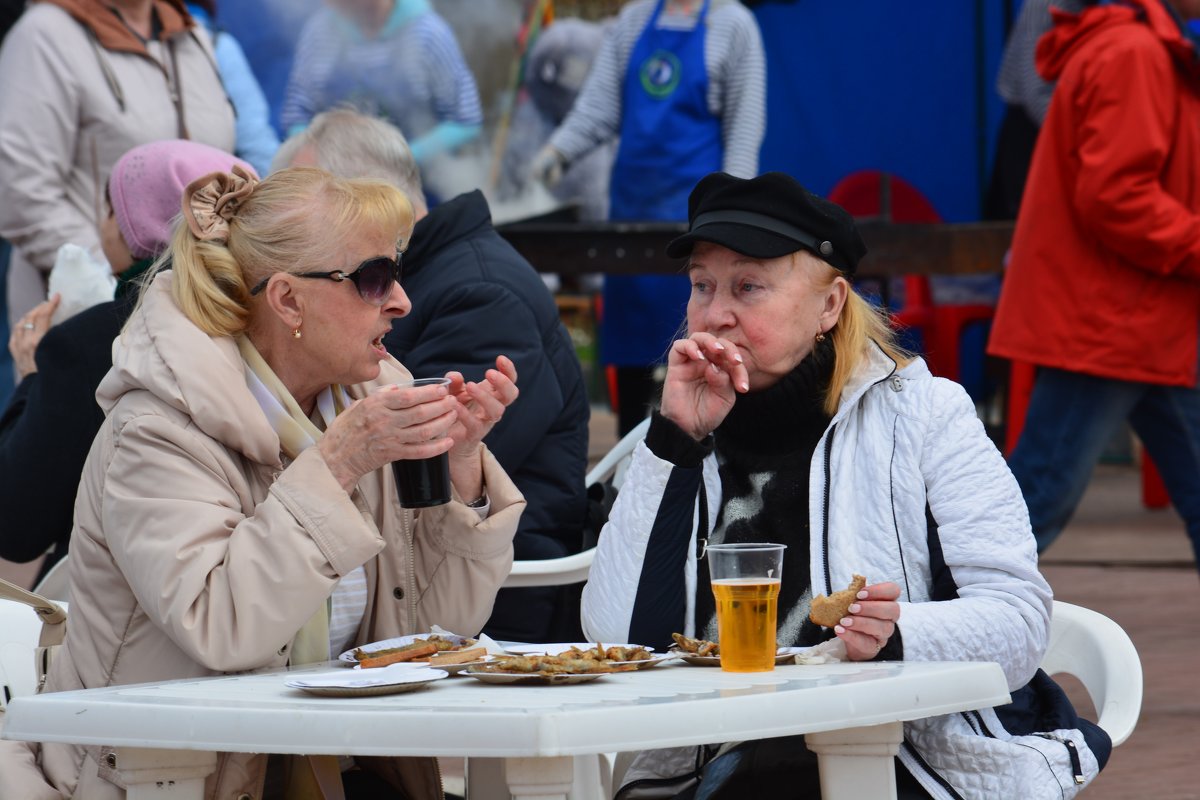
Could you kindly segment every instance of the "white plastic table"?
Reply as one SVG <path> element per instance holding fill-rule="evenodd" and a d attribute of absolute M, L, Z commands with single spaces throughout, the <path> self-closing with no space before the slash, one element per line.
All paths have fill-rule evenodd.
<path fill-rule="evenodd" d="M 673 663 L 635 672 L 609 675 L 588 683 L 539 687 L 486 684 L 465 676 L 447 678 L 415 692 L 376 697 L 322 698 L 284 687 L 284 681 L 308 670 L 284 671 L 54 693 L 13 699 L 2 735 L 10 739 L 114 746 L 129 800 L 201 798 L 205 776 L 215 770 L 215 751 L 298 754 L 394 755 L 504 758 L 507 783 L 514 797 L 565 797 L 571 782 L 574 755 L 806 734 L 808 746 L 818 755 L 825 800 L 896 797 L 892 760 L 902 740 L 902 721 L 1007 703 L 1009 696 L 1002 671 L 995 663 L 903 663 L 881 662 L 779 667 L 771 673 L 737 674 Z"/>

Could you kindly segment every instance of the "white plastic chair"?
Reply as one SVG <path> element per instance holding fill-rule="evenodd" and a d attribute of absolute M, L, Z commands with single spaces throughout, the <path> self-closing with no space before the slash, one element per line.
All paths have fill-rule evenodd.
<path fill-rule="evenodd" d="M 1041 667 L 1049 674 L 1070 674 L 1079 679 L 1087 691 L 1099 715 L 1097 723 L 1110 737 L 1114 747 L 1126 741 L 1137 724 L 1143 696 L 1143 674 L 1139 656 L 1131 639 L 1117 623 L 1096 611 L 1061 601 L 1054 601 L 1049 642 Z"/>
<path fill-rule="evenodd" d="M 37 601 L 9 599 L 0 595 L 0 712 L 4 711 L 12 698 L 35 694 L 39 687 L 39 649 L 60 643 L 65 630 L 66 604 L 55 604 Z M 0 590 L 5 594 L 20 592 L 19 587 L 4 583 Z M 32 597 L 22 591 L 22 597 Z"/>
<path fill-rule="evenodd" d="M 595 552 L 593 547 L 582 552 L 558 558 L 541 560 L 514 561 L 510 574 L 503 585 L 506 588 L 565 585 L 582 582 L 587 579 Z M 610 480 L 613 487 L 619 490 L 635 446 L 644 439 L 651 421 L 647 418 L 622 438 L 588 473 L 585 479 L 585 487 Z"/>
<path fill-rule="evenodd" d="M 5 709 L 11 698 L 35 694 L 37 687 L 35 653 L 43 624 L 33 608 L 14 601 L 0 599 L 0 710 Z"/>

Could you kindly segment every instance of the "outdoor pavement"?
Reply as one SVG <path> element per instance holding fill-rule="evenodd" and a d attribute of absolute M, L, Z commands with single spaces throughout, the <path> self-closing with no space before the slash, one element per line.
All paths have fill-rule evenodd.
<path fill-rule="evenodd" d="M 1124 744 L 1115 749 L 1107 768 L 1083 796 L 1092 800 L 1200 800 L 1200 580 L 1181 518 L 1173 509 L 1145 510 L 1140 503 L 1139 471 L 1133 466 L 1100 466 L 1075 517 L 1059 539 L 1043 554 L 1042 569 L 1059 599 L 1097 610 L 1119 623 L 1131 637 L 1141 657 L 1144 676 L 1144 697 L 1139 725 Z M 1096 717 L 1079 684 L 1073 681 L 1067 691 L 1084 716 Z"/>

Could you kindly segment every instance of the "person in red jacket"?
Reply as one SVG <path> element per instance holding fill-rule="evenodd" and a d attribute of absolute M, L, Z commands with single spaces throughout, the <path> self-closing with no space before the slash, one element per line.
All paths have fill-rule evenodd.
<path fill-rule="evenodd" d="M 1090 8 L 1077 15 L 1054 11 L 1056 25 L 1038 42 L 1037 63 L 1043 77 L 1058 82 L 1033 158 L 1015 230 L 1010 261 L 989 344 L 991 354 L 1037 364 L 1039 369 L 1023 431 L 1009 462 L 1026 498 L 1040 551 L 1057 537 L 1076 507 L 1102 449 L 1123 421 L 1128 420 L 1161 470 L 1172 501 L 1183 516 L 1194 548 L 1200 555 L 1200 391 L 1196 382 L 1200 335 L 1200 57 L 1185 30 L 1185 20 L 1200 18 L 1200 0 L 1124 0 Z"/>

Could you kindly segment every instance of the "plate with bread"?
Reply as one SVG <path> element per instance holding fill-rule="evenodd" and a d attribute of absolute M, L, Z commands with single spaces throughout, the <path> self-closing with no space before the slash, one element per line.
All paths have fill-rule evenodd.
<path fill-rule="evenodd" d="M 484 646 L 474 639 L 454 634 L 440 633 L 432 633 L 397 637 L 379 641 L 346 651 L 339 656 L 339 660 L 354 665 L 356 669 L 374 669 L 402 665 L 440 669 L 454 675 L 469 666 L 486 663 L 491 657 Z"/>

